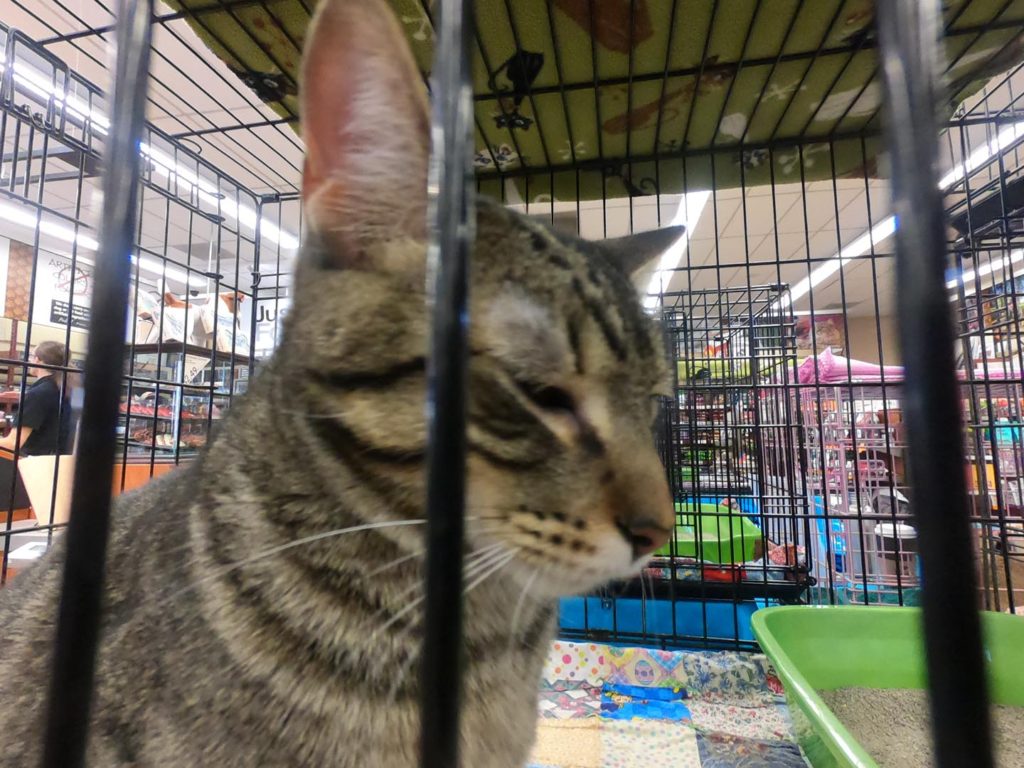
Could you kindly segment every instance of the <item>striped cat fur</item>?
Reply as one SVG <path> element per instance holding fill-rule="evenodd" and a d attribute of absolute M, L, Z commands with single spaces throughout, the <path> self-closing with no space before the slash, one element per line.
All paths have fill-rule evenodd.
<path fill-rule="evenodd" d="M 293 306 L 280 347 L 229 413 L 199 460 L 117 500 L 110 549 L 88 762 L 92 768 L 305 767 L 412 768 L 418 761 L 417 667 L 421 622 L 427 334 L 425 257 L 429 120 L 424 85 L 396 21 L 384 0 L 323 0 L 308 37 L 302 91 L 306 164 L 302 189 L 309 229 L 296 269 Z M 539 672 L 554 630 L 556 599 L 636 572 L 645 555 L 666 540 L 673 518 L 666 481 L 650 435 L 656 396 L 667 394 L 667 373 L 659 332 L 642 310 L 631 278 L 644 270 L 681 232 L 667 229 L 616 241 L 583 242 L 489 201 L 480 200 L 471 281 L 464 703 L 460 752 L 466 768 L 520 768 L 533 742 Z M 0 697 L 5 713 L 0 766 L 24 768 L 38 764 L 62 555 L 60 544 L 0 592 Z"/>

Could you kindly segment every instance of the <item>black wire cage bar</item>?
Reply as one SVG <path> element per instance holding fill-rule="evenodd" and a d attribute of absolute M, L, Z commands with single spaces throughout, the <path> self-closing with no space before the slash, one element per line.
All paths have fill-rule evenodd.
<path fill-rule="evenodd" d="M 960 115 L 946 126 L 941 118 L 939 1 L 898 0 L 878 6 L 877 41 L 867 36 L 838 51 L 822 46 L 808 58 L 853 56 L 864 47 L 877 47 L 889 112 L 888 134 L 896 208 L 896 260 L 901 296 L 899 320 L 906 361 L 906 380 L 898 384 L 906 401 L 915 521 L 919 528 L 928 669 L 937 759 L 942 767 L 992 765 L 974 568 L 963 465 L 958 384 L 954 372 L 955 342 L 946 272 L 945 212 L 936 170 L 939 128 L 1018 120 L 1012 104 L 997 115 Z M 104 155 L 119 158 L 105 168 L 104 187 L 110 201 L 128 195 L 100 227 L 94 290 L 97 296 L 112 297 L 106 312 L 93 314 L 86 370 L 81 442 L 93 441 L 76 466 L 64 593 L 52 687 L 63 695 L 50 698 L 46 766 L 83 765 L 110 489 L 94 478 L 110 475 L 125 340 L 122 332 L 138 207 L 130 196 L 143 193 L 155 178 L 137 167 L 138 153 L 116 147 L 136 147 L 144 135 L 141 114 L 147 99 L 145 77 L 151 21 L 167 26 L 176 20 L 262 3 L 229 0 L 153 18 L 151 4 L 120 0 L 117 24 L 73 34 L 55 33 L 49 44 L 114 33 L 118 42 L 109 131 L 102 143 Z M 427 614 L 424 661 L 422 766 L 457 765 L 461 599 L 461 574 L 466 305 L 465 279 L 473 237 L 474 155 L 470 55 L 474 42 L 471 2 L 444 0 L 435 27 L 439 41 L 432 84 L 436 144 L 432 169 L 431 245 L 434 326 L 430 396 L 434 405 L 429 444 Z M 768 410 L 752 410 L 756 423 L 736 425 L 730 440 L 752 431 L 761 437 L 791 432 L 808 390 L 791 376 L 788 346 L 781 344 L 780 380 L 759 385 L 754 397 L 783 393 Z M 719 300 L 705 316 L 717 321 L 759 304 L 772 309 L 772 324 L 784 335 L 795 320 L 777 309 L 796 286 L 784 278 L 770 286 L 752 286 L 747 251 L 747 293 L 735 299 L 723 281 L 723 264 L 711 264 Z M 766 481 L 759 484 L 767 531 L 788 543 L 798 541 L 809 519 L 795 492 L 794 458 L 786 469 L 792 479 L 777 489 Z M 541 173 L 552 191 L 555 174 L 579 185 L 580 174 L 598 176 L 602 186 L 623 176 L 600 159 L 576 159 L 571 139 L 566 166 L 551 161 Z M 251 244 L 256 256 L 251 298 L 264 291 L 276 299 L 281 295 L 281 254 L 261 252 L 259 236 Z M 503 195 L 522 180 L 529 205 L 530 168 L 504 171 L 492 155 L 494 173 L 476 176 L 479 187 Z M 257 229 L 295 200 L 286 189 L 282 195 L 251 195 Z M 714 147 L 689 153 L 682 147 L 656 157 L 686 164 L 702 163 L 722 148 Z M 825 141 L 873 141 L 880 127 L 873 114 L 856 135 L 834 134 Z M 743 585 L 728 584 L 712 595 L 701 581 L 701 596 L 734 605 Z M 663 291 L 660 300 L 679 301 L 691 323 L 694 306 L 707 298 Z M 42 123 L 48 132 L 64 128 L 52 97 Z M 1013 237 L 1009 216 L 990 215 L 1003 242 Z M 965 215 L 977 225 L 982 214 L 966 195 Z M 750 152 L 762 145 L 769 156 L 790 144 L 750 143 Z M 961 252 L 979 253 L 986 247 L 976 235 Z M 623 631 L 616 638 L 644 642 L 650 635 Z M 991 426 L 991 419 L 976 409 L 971 425 Z M 89 146 L 79 162 L 94 163 L 99 153 Z M 867 260 L 872 266 L 885 255 L 872 245 Z M 1008 194 L 1003 182 L 992 182 L 1004 204 Z M 624 84 L 600 79 L 578 88 Z M 759 64 L 773 66 L 792 62 L 777 56 Z M 248 371 L 254 370 L 254 347 L 243 361 Z M 711 159 L 705 166 L 714 185 L 717 165 Z M 815 384 L 812 405 L 820 410 L 820 385 Z M 820 265 L 809 257 L 799 263 L 809 271 Z M 242 123 L 231 130 L 256 131 L 256 124 Z M 75 653 L 67 653 L 73 631 L 79 643 Z M 1007 546 L 1007 526 L 1000 524 L 998 538 Z M 706 632 L 692 641 L 715 645 Z M 268 121 L 263 127 L 280 130 L 283 123 Z M 665 78 L 679 76 L 666 62 Z M 189 263 L 178 265 L 189 271 L 205 271 Z M 557 219 L 553 195 L 548 218 Z M 526 87 L 520 98 L 540 96 Z M 801 159 L 807 148 L 793 140 Z M 701 79 L 706 66 L 689 74 Z M 566 97 L 566 88 L 546 94 Z M 209 217 L 197 203 L 195 215 Z M 826 494 L 824 520 L 830 521 Z"/>
<path fill-rule="evenodd" d="M 113 470 L 116 442 L 115 430 L 125 349 L 124 328 L 128 308 L 132 245 L 135 233 L 141 159 L 137 150 L 142 140 L 150 52 L 152 3 L 121 0 L 118 10 L 117 48 L 111 106 L 111 126 L 103 187 L 106 203 L 99 233 L 95 291 L 99 304 L 90 324 L 85 373 L 85 396 L 81 420 L 80 456 L 76 464 L 60 604 L 47 709 L 43 763 L 48 768 L 85 765 L 97 647 L 99 643 L 106 550 L 112 493 L 111 485 L 95 479 L 109 477 Z"/>
<path fill-rule="evenodd" d="M 127 335 L 132 350 L 122 376 L 115 481 L 120 492 L 133 486 L 136 469 L 145 478 L 194 457 L 234 393 L 243 391 L 256 363 L 251 354 L 262 349 L 224 321 L 255 318 L 261 247 L 267 272 L 298 242 L 287 230 L 297 204 L 288 194 L 258 195 L 214 167 L 189 146 L 146 123 L 135 148 L 139 161 L 136 225 L 130 242 L 133 316 Z M 10 342 L 0 360 L 7 389 L 15 404 L 25 396 L 30 349 L 40 340 L 59 340 L 70 353 L 64 385 L 74 421 L 79 419 L 81 389 L 72 385 L 84 356 L 98 241 L 92 220 L 102 196 L 100 168 L 112 142 L 110 106 L 103 91 L 17 29 L 0 26 L 4 70 L 0 86 L 0 137 L 4 180 L 0 188 L 0 216 L 28 282 L 7 296 Z M 15 571 L 18 547 L 50 544 L 67 519 L 65 493 L 73 465 L 70 451 L 57 457 L 46 488 L 27 500 L 15 477 L 4 481 L 0 494 L 8 504 L 3 513 L 1 584 Z M 39 524 L 25 528 L 19 516 L 30 501 Z M 189 329 L 202 323 L 212 331 L 202 342 L 194 340 Z M 188 355 L 203 362 L 205 369 L 186 372 L 182 363 Z M 200 308 L 194 299 L 206 292 L 223 298 Z M 15 453 L 15 474 L 21 464 Z"/>
<path fill-rule="evenodd" d="M 425 617 L 420 697 L 421 741 L 420 763 L 425 768 L 442 768 L 458 764 L 462 642 L 463 555 L 466 455 L 466 403 L 468 344 L 468 275 L 475 230 L 471 105 L 472 93 L 470 46 L 473 36 L 473 11 L 465 0 L 442 0 L 439 7 L 437 57 L 432 85 L 433 146 L 428 185 L 430 192 L 428 270 L 432 323 L 428 370 L 428 420 L 426 509 L 427 531 Z"/>
<path fill-rule="evenodd" d="M 883 78 L 888 102 L 888 127 L 897 233 L 897 285 L 903 296 L 898 317 L 906 365 L 907 413 L 912 485 L 920 536 L 923 589 L 924 634 L 935 753 L 938 766 L 993 765 L 980 619 L 976 606 L 966 486 L 961 468 L 964 462 L 954 358 L 954 336 L 945 277 L 945 214 L 938 177 L 938 129 L 935 116 L 941 89 L 939 75 L 940 3 L 901 0 L 878 7 Z"/>

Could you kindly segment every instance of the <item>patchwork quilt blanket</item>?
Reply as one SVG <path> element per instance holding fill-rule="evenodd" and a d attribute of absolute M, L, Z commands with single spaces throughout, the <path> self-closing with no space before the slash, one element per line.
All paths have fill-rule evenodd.
<path fill-rule="evenodd" d="M 528 768 L 650 768 L 653 764 L 681 768 L 807 768 L 802 754 L 795 741 L 780 682 L 764 656 L 729 652 L 662 651 L 645 648 L 559 642 L 554 645 L 543 675 L 536 746 Z"/>

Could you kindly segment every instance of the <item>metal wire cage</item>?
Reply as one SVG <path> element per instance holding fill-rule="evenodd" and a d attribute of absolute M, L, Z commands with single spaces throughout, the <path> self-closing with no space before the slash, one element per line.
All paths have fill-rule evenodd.
<path fill-rule="evenodd" d="M 121 383 L 114 482 L 119 492 L 196 455 L 235 393 L 243 391 L 255 359 L 274 339 L 251 343 L 246 325 L 259 327 L 256 289 L 260 269 L 268 273 L 264 286 L 280 278 L 280 257 L 297 238 L 285 230 L 300 218 L 290 210 L 287 197 L 258 195 L 213 167 L 185 144 L 150 125 L 143 125 L 136 147 L 139 163 L 136 227 L 130 239 L 132 283 L 127 337 L 130 349 Z M 20 277 L 8 283 L 5 298 L 9 345 L 4 358 L 6 416 L 24 396 L 30 351 L 40 341 L 60 341 L 70 352 L 63 402 L 78 417 L 81 407 L 77 375 L 85 353 L 86 333 L 96 293 L 98 240 L 89 217 L 102 197 L 100 166 L 113 141 L 110 104 L 98 89 L 19 31 L 0 27 L 4 51 L 0 137 L 4 147 L 3 221 L 11 242 L 8 260 Z M 25 467 L 15 466 L 15 477 L 5 477 L 2 492 L 7 501 L 0 582 L 40 546 L 68 519 L 69 485 L 73 464 L 68 446 L 49 467 L 33 467 L 36 483 L 20 483 Z M 25 528 L 23 518 L 30 505 L 39 524 Z"/>
<path fill-rule="evenodd" d="M 462 475 L 465 275 L 472 241 L 473 183 L 527 213 L 590 237 L 612 236 L 687 217 L 697 203 L 714 218 L 712 237 L 683 242 L 684 257 L 651 285 L 648 306 L 663 319 L 676 393 L 663 410 L 659 439 L 678 513 L 676 536 L 640 579 L 585 597 L 562 615 L 563 635 L 672 646 L 754 648 L 744 629 L 749 612 L 774 602 L 920 603 L 924 610 L 939 765 L 991 765 L 977 607 L 1017 609 L 1024 474 L 1020 434 L 1019 260 L 1017 69 L 948 121 L 939 122 L 938 3 L 878 3 L 876 27 L 831 51 L 823 42 L 804 56 L 756 56 L 744 40 L 736 64 L 709 61 L 648 75 L 600 80 L 595 55 L 591 81 L 569 88 L 568 62 L 557 60 L 557 84 L 515 83 L 519 58 L 499 66 L 473 29 L 468 3 L 445 0 L 435 23 L 434 119 L 444 140 L 435 148 L 433 221 L 435 271 L 431 453 L 429 500 L 428 601 L 423 694 L 423 765 L 457 764 L 460 602 L 446 597 L 460 590 Z M 186 129 L 174 136 L 142 123 L 151 20 L 174 35 L 174 22 L 266 3 L 225 0 L 154 17 L 152 4 L 120 1 L 116 23 L 53 36 L 44 45 L 117 34 L 117 65 L 110 99 L 20 32 L 3 29 L 2 125 L 5 200 L 31 209 L 36 253 L 58 232 L 71 247 L 70 274 L 86 263 L 94 298 L 70 519 L 65 587 L 51 700 L 46 765 L 80 765 L 85 743 L 110 488 L 94 478 L 109 476 L 137 448 L 155 472 L 161 452 L 180 462 L 191 450 L 183 438 L 204 434 L 182 415 L 191 411 L 209 429 L 275 343 L 276 322 L 287 309 L 288 283 L 282 257 L 302 236 L 297 192 L 283 173 L 266 166 L 242 183 L 226 175 L 188 143 L 218 133 L 242 156 L 253 150 L 233 136 L 287 135 L 290 77 L 248 82 L 269 102 L 285 105 L 281 117 Z M 723 123 L 741 70 L 766 67 L 765 88 L 780 69 L 839 56 L 822 100 L 791 139 L 754 141 L 742 127 L 737 142 L 690 147 L 697 103 Z M 627 120 L 622 158 L 606 147 L 585 158 L 568 107 L 578 93 L 621 87 L 632 106 L 634 85 L 654 84 L 658 135 L 678 78 L 693 78 L 693 105 L 674 144 L 655 140 L 653 154 L 634 150 Z M 134 325 L 125 376 L 123 317 L 144 302 L 138 287 L 147 268 L 186 294 L 195 278 L 212 298 L 208 375 L 188 378 L 189 339 L 170 340 L 163 327 L 200 309 L 155 301 L 156 347 L 137 359 L 143 325 Z M 856 113 L 865 90 L 884 82 L 892 116 L 888 138 L 895 216 L 872 215 L 887 192 L 876 185 L 879 112 Z M 838 107 L 832 131 L 815 135 L 810 124 L 862 51 L 878 48 L 880 70 Z M 92 248 L 79 216 L 49 197 L 70 186 L 74 203 L 96 180 L 101 157 L 111 158 L 102 181 L 108 212 Z M 999 13 L 988 24 L 961 24 L 959 12 L 944 20 L 951 39 L 969 42 L 1019 25 Z M 564 104 L 568 138 L 562 162 L 541 121 L 543 99 Z M 140 238 L 147 216 L 187 233 L 185 251 Z M 32 340 L 14 330 L 6 363 L 15 380 L 26 366 Z M 467 105 L 492 102 L 510 140 L 506 147 Z M 897 328 L 883 323 L 883 304 L 898 312 L 904 364 L 898 373 L 887 366 Z M 877 379 L 855 375 L 854 339 L 876 353 Z M 489 93 L 473 95 L 471 52 L 490 73 Z M 780 98 L 779 128 L 806 81 L 806 70 Z M 76 276 L 62 305 L 69 343 L 75 318 Z M 900 294 L 894 307 L 876 288 L 895 268 Z M 15 535 L 13 488 L 4 538 L 4 575 Z M 831 327 L 808 321 L 805 307 L 837 315 Z M 940 149 L 958 171 L 940 179 L 935 171 Z M 630 37 L 643 32 L 634 3 L 627 3 Z M 47 74 L 46 88 L 18 76 L 29 68 Z M 991 348 L 1009 362 L 1000 377 L 993 375 Z M 514 8 L 505 3 L 511 34 L 518 39 Z M 700 90 L 724 72 L 724 88 Z M 249 339 L 237 331 L 242 314 L 249 320 Z M 855 283 L 853 260 L 869 292 Z M 198 231 L 207 252 L 193 252 Z M 160 407 L 174 408 L 164 427 Z M 882 244 L 895 232 L 896 251 Z"/>

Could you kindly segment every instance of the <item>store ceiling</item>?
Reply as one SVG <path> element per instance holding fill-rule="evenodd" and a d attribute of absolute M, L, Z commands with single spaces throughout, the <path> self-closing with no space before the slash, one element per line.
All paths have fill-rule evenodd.
<path fill-rule="evenodd" d="M 796 284 L 818 265 L 890 213 L 886 182 L 859 179 L 724 190 L 711 196 L 692 234 L 679 266 L 693 269 L 675 274 L 668 288 L 680 290 L 775 283 Z M 278 119 L 227 67 L 207 50 L 184 21 L 171 21 L 156 27 L 148 118 L 155 126 L 171 134 L 191 133 L 188 142 L 206 161 L 258 194 L 296 191 L 300 181 L 302 144 L 287 124 L 248 129 L 237 126 Z M 175 218 L 167 223 L 155 192 L 145 193 L 152 204 L 143 220 L 143 245 L 166 255 L 183 263 L 190 259 L 233 280 L 236 269 L 245 287 L 252 255 L 211 228 Z M 847 306 L 853 315 L 891 314 L 893 305 L 891 258 L 856 259 L 794 304 L 797 310 L 809 310 L 811 296 L 816 309 Z M 0 20 L 38 40 L 110 25 L 112 0 L 0 0 Z M 631 216 L 636 231 L 658 225 L 658 201 L 652 196 L 588 202 L 581 205 L 580 227 L 586 237 L 615 236 L 629 231 Z M 84 77 L 106 88 L 107 35 L 88 35 L 46 46 Z M 74 214 L 78 184 L 72 180 L 47 182 L 47 196 L 54 206 Z M 82 195 L 83 216 L 96 220 L 101 203 L 92 178 Z M 661 223 L 672 220 L 679 197 L 661 196 Z M 287 230 L 299 232 L 298 206 L 289 207 L 281 223 Z M 24 238 L 15 225 L 4 224 L 0 233 Z M 877 246 L 876 254 L 889 253 L 892 239 Z M 530 213 L 549 213 L 549 206 L 533 204 Z M 972 145 L 985 141 L 983 129 Z M 281 262 L 282 270 L 289 267 L 287 256 Z M 170 12 L 158 2 L 160 13 Z"/>
<path fill-rule="evenodd" d="M 297 190 L 300 177 L 302 143 L 286 125 L 243 130 L 237 127 L 278 118 L 197 38 L 185 21 L 179 19 L 155 25 L 148 118 L 156 127 L 174 136 L 188 136 L 188 144 L 203 158 L 247 188 L 259 194 Z M 0 20 L 38 41 L 48 41 L 46 48 L 87 79 L 106 89 L 108 85 L 108 44 L 112 39 L 112 34 L 90 34 L 67 41 L 55 41 L 57 37 L 105 28 L 113 23 L 114 0 L 0 0 Z M 158 15 L 170 13 L 170 9 L 162 2 L 155 3 Z"/>

